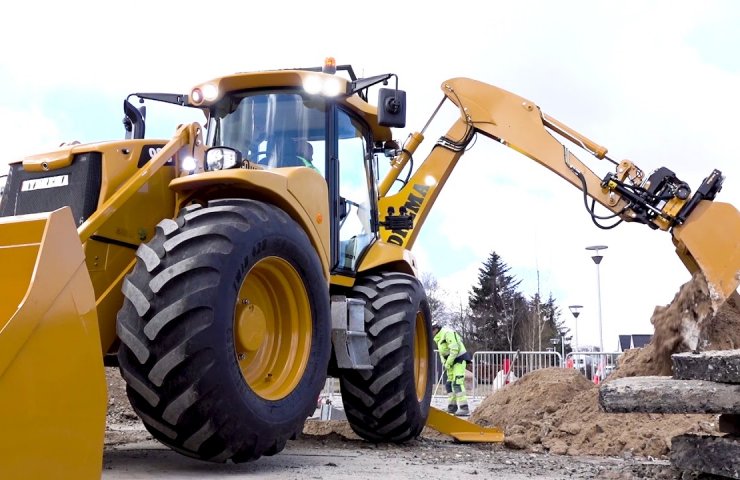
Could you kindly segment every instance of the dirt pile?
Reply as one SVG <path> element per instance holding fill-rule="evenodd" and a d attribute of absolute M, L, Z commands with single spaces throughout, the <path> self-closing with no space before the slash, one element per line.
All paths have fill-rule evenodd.
<path fill-rule="evenodd" d="M 324 421 L 316 419 L 310 419 L 306 421 L 302 434 L 312 436 L 329 437 L 336 435 L 345 439 L 356 440 L 360 440 L 360 437 L 355 434 L 347 421 L 343 420 L 328 420 Z"/>
<path fill-rule="evenodd" d="M 598 401 L 598 388 L 575 370 L 554 368 L 535 371 L 488 397 L 474 413 L 471 420 L 482 425 L 504 427 L 509 447 L 563 454 L 619 455 L 625 453 L 642 456 L 663 456 L 669 452 L 671 437 L 684 433 L 713 433 L 716 429 L 716 416 L 710 415 L 610 414 L 601 411 Z M 618 368 L 605 381 L 623 377 L 654 375 L 671 375 L 671 355 L 682 351 L 732 349 L 740 347 L 740 296 L 736 293 L 718 308 L 702 274 L 698 273 L 680 289 L 670 304 L 656 307 L 651 320 L 655 330 L 652 341 L 644 348 L 629 350 L 618 359 Z"/>
<path fill-rule="evenodd" d="M 689 432 L 711 432 L 715 430 L 715 416 L 709 415 L 609 414 L 601 412 L 598 403 L 598 387 L 585 379 L 583 375 L 572 369 L 549 368 L 532 372 L 486 398 L 471 416 L 471 420 L 483 426 L 496 426 L 505 430 L 506 445 L 512 448 L 572 455 L 629 455 L 658 457 L 668 454 L 671 438 L 676 435 Z"/>
<path fill-rule="evenodd" d="M 615 378 L 651 375 L 671 376 L 671 354 L 694 350 L 707 350 L 734 349 L 740 347 L 740 296 L 736 293 L 715 310 L 709 288 L 702 274 L 698 273 L 693 275 L 691 280 L 682 286 L 670 305 L 656 307 L 651 320 L 655 330 L 653 338 L 646 347 L 626 352 L 619 360 L 619 367 L 609 378 Z"/>

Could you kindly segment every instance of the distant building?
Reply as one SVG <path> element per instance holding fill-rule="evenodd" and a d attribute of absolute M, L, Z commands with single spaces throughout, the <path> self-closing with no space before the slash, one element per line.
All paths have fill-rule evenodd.
<path fill-rule="evenodd" d="M 652 334 L 632 334 L 630 335 L 619 335 L 620 351 L 623 351 L 634 348 L 642 348 L 650 342 L 652 338 Z"/>
<path fill-rule="evenodd" d="M 582 352 L 599 352 L 600 350 L 599 346 L 585 345 L 579 345 L 579 351 Z"/>

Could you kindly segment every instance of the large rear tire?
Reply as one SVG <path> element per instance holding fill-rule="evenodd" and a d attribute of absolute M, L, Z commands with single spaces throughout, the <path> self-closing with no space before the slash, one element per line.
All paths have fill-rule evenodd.
<path fill-rule="evenodd" d="M 222 200 L 210 202 L 207 207 L 189 206 L 176 219 L 161 221 L 151 242 L 138 248 L 136 266 L 124 282 L 125 302 L 118 316 L 117 331 L 120 339 L 119 362 L 132 406 L 154 437 L 180 453 L 204 460 L 242 462 L 277 453 L 300 432 L 307 417 L 315 411 L 316 400 L 324 384 L 330 352 L 330 316 L 328 286 L 321 263 L 305 232 L 284 212 L 274 206 L 251 200 Z"/>
<path fill-rule="evenodd" d="M 416 437 L 421 433 L 428 417 L 433 380 L 433 353 L 431 333 L 431 315 L 424 289 L 415 277 L 401 273 L 383 273 L 358 279 L 351 295 L 365 301 L 365 328 L 370 344 L 370 361 L 374 368 L 370 371 L 345 371 L 340 376 L 341 393 L 346 415 L 353 430 L 360 436 L 368 441 L 401 443 Z"/>

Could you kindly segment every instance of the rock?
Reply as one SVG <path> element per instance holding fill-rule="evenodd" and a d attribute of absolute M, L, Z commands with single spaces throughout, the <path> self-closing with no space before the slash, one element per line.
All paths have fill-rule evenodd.
<path fill-rule="evenodd" d="M 728 437 L 689 435 L 681 435 L 673 439 L 671 450 L 671 463 L 678 468 L 712 474 L 736 479 L 740 479 L 740 439 Z"/>
<path fill-rule="evenodd" d="M 523 450 L 528 448 L 529 444 L 527 440 L 526 436 L 520 434 L 518 435 L 506 435 L 504 439 L 504 444 L 506 447 L 518 450 Z"/>
<path fill-rule="evenodd" d="M 740 385 L 735 385 L 697 380 L 675 380 L 670 377 L 657 376 L 618 379 L 601 385 L 599 392 L 599 403 L 606 412 L 615 413 L 649 413 L 740 413 Z"/>
<path fill-rule="evenodd" d="M 690 352 L 672 355 L 673 371 L 673 377 L 677 379 L 692 380 L 705 380 L 723 383 L 727 383 L 740 384 L 740 350 L 725 350 L 721 351 L 707 351 L 695 353 Z"/>

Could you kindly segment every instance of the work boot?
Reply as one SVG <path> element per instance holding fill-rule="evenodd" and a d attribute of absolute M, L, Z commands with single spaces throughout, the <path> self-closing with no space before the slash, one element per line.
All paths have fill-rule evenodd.
<path fill-rule="evenodd" d="M 470 411 L 469 410 L 468 405 L 461 405 L 459 409 L 455 414 L 457 416 L 468 416 L 470 415 Z"/>
<path fill-rule="evenodd" d="M 447 412 L 451 414 L 455 414 L 457 412 L 458 408 L 459 407 L 455 404 L 449 404 L 447 408 Z"/>

